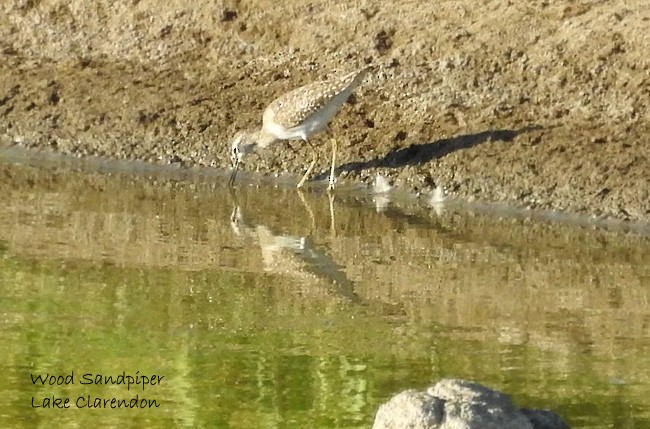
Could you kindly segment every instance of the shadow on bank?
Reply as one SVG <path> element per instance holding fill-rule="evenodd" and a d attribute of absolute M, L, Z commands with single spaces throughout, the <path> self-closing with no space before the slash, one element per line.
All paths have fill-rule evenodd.
<path fill-rule="evenodd" d="M 517 130 L 506 129 L 486 131 L 478 133 L 458 136 L 426 143 L 413 144 L 405 148 L 396 149 L 381 157 L 377 157 L 368 161 L 352 162 L 337 167 L 337 173 L 359 171 L 366 169 L 383 167 L 396 168 L 412 165 L 424 164 L 434 159 L 442 158 L 458 150 L 471 148 L 486 142 L 493 141 L 511 142 L 519 135 L 544 128 L 539 125 L 530 125 Z"/>

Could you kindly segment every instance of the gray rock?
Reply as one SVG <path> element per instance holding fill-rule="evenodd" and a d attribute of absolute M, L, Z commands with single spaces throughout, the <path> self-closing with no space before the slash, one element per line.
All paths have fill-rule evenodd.
<path fill-rule="evenodd" d="M 507 395 L 470 381 L 454 379 L 445 379 L 423 392 L 408 390 L 398 394 L 380 407 L 375 418 L 373 429 L 541 429 L 570 429 L 559 416 L 549 411 L 543 410 L 517 409 Z"/>

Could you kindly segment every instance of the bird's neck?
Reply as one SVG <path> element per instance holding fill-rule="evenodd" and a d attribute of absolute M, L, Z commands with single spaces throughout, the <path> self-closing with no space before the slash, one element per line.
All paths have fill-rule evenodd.
<path fill-rule="evenodd" d="M 262 128 L 259 130 L 253 133 L 253 140 L 257 143 L 260 148 L 265 148 L 279 140 L 275 136 L 269 133 Z"/>

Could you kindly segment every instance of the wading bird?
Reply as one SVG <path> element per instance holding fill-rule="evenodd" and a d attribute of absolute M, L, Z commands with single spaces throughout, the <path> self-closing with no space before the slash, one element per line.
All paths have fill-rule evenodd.
<path fill-rule="evenodd" d="M 324 81 L 311 83 L 286 93 L 270 103 L 264 111 L 262 127 L 256 131 L 240 131 L 235 135 L 231 148 L 231 156 L 233 169 L 229 182 L 229 186 L 233 186 L 239 166 L 246 155 L 267 148 L 276 143 L 285 140 L 304 140 L 312 150 L 312 160 L 304 175 L 297 185 L 298 189 L 302 187 L 309 177 L 318 159 L 318 155 L 309 138 L 325 128 L 351 94 L 362 82 L 364 77 L 371 67 L 367 67 L 343 76 Z M 328 189 L 334 189 L 335 177 L 334 178 L 337 146 L 336 140 L 332 138 L 332 161 Z"/>

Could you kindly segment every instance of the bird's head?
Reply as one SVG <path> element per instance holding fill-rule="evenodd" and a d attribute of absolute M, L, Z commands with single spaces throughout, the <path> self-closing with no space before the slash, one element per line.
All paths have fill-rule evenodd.
<path fill-rule="evenodd" d="M 245 156 L 257 150 L 258 144 L 253 133 L 245 131 L 240 131 L 235 136 L 231 145 L 231 159 L 233 168 L 236 168 L 242 161 Z"/>
<path fill-rule="evenodd" d="M 239 166 L 246 155 L 256 151 L 258 147 L 258 143 L 255 137 L 255 134 L 247 131 L 240 131 L 235 136 L 231 145 L 231 159 L 233 170 L 229 182 L 231 186 L 233 185 Z"/>

